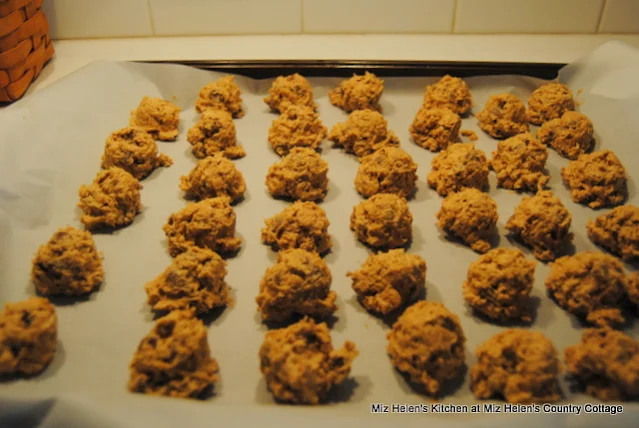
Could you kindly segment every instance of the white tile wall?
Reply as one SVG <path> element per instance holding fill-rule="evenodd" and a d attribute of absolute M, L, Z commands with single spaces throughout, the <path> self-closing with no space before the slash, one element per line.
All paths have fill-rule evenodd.
<path fill-rule="evenodd" d="M 599 29 L 599 32 L 606 33 L 639 33 L 639 0 L 607 0 L 606 4 L 604 8 Z"/>

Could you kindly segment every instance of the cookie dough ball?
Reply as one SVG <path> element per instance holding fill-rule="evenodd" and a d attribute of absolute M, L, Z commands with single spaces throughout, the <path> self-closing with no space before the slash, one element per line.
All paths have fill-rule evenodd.
<path fill-rule="evenodd" d="M 561 372 L 561 365 L 556 350 L 551 341 L 540 332 L 521 329 L 509 329 L 495 335 L 481 345 L 476 350 L 477 363 L 471 368 L 471 390 L 478 399 L 501 398 L 510 403 L 525 404 L 537 403 L 539 404 L 560 401 L 561 395 L 558 378 Z"/>
<path fill-rule="evenodd" d="M 576 160 L 570 162 L 561 172 L 564 183 L 569 187 L 573 202 L 582 204 L 594 209 L 612 207 L 623 204 L 628 194 L 626 172 L 624 167 L 614 153 L 608 150 L 605 150 L 582 155 Z"/>
<path fill-rule="evenodd" d="M 367 198 L 379 193 L 388 193 L 395 194 L 407 199 L 412 197 L 416 190 L 417 172 L 417 165 L 409 154 L 399 148 L 387 146 L 380 149 L 373 153 L 362 158 L 355 180 L 355 187 L 359 194 Z"/>
<path fill-rule="evenodd" d="M 199 200 L 221 196 L 225 196 L 229 198 L 234 202 L 241 200 L 246 189 L 245 181 L 241 172 L 235 167 L 234 163 L 225 157 L 220 152 L 199 161 L 193 170 L 186 176 L 181 177 L 180 189 L 186 192 L 186 197 Z"/>
<path fill-rule="evenodd" d="M 584 115 L 580 113 L 572 111 L 568 111 L 559 118 L 554 119 L 544 123 L 537 133 L 537 138 L 543 143 L 551 147 L 564 158 L 575 160 L 581 155 L 590 151 L 594 145 L 593 133 L 594 133 L 592 122 Z"/>
<path fill-rule="evenodd" d="M 575 102 L 571 91 L 566 85 L 558 83 L 550 83 L 541 86 L 532 92 L 531 96 L 528 99 L 528 108 L 527 115 L 529 122 L 536 125 L 540 125 L 551 120 L 559 118 L 567 111 L 571 111 L 575 109 Z"/>
<path fill-rule="evenodd" d="M 439 195 L 444 197 L 451 193 L 457 192 L 467 187 L 483 190 L 487 189 L 489 185 L 488 179 L 489 171 L 488 162 L 484 152 L 475 148 L 474 143 L 456 143 L 451 145 L 445 150 L 438 154 L 431 162 L 431 171 L 427 177 L 427 181 L 430 187 L 436 190 Z"/>
<path fill-rule="evenodd" d="M 216 360 L 211 357 L 207 337 L 207 331 L 202 321 L 194 317 L 192 311 L 174 311 L 158 320 L 153 328 L 140 343 L 130 364 L 128 388 L 131 392 L 180 398 L 203 398 L 219 379 L 219 369 Z"/>
<path fill-rule="evenodd" d="M 181 109 L 172 103 L 160 98 L 152 98 L 145 95 L 142 99 L 137 109 L 132 111 L 130 115 L 130 125 L 140 128 L 152 135 L 156 139 L 163 141 L 175 141 L 178 135 L 179 116 Z"/>
<path fill-rule="evenodd" d="M 80 220 L 88 230 L 124 227 L 132 223 L 135 217 L 142 209 L 140 193 L 142 186 L 136 178 L 121 168 L 113 167 L 98 173 L 91 185 L 84 185 L 80 187 L 79 192 L 80 201 L 77 205 L 83 212 Z"/>
<path fill-rule="evenodd" d="M 275 79 L 268 92 L 268 96 L 264 98 L 264 102 L 274 111 L 281 113 L 292 105 L 301 105 L 306 106 L 315 111 L 317 108 L 313 100 L 313 89 L 309 81 L 304 77 L 297 73 L 286 76 L 280 76 Z"/>
<path fill-rule="evenodd" d="M 587 223 L 588 236 L 594 243 L 627 261 L 639 259 L 639 207 L 632 205 L 624 205 L 613 209 L 609 212 L 601 215 Z"/>
<path fill-rule="evenodd" d="M 500 139 L 506 138 L 529 131 L 526 115 L 526 109 L 524 104 L 519 98 L 512 94 L 501 94 L 499 95 L 491 96 L 486 103 L 483 110 L 477 116 L 479 123 L 479 127 L 492 137 Z"/>
<path fill-rule="evenodd" d="M 101 257 L 97 250 L 92 236 L 89 232 L 76 229 L 72 227 L 65 227 L 57 230 L 46 244 L 40 247 L 33 261 L 31 276 L 36 289 L 41 295 L 64 295 L 73 296 L 87 294 L 97 289 L 102 282 L 104 275 Z"/>
<path fill-rule="evenodd" d="M 565 256 L 558 259 L 553 263 L 545 284 L 549 293 L 561 308 L 593 325 L 601 327 L 613 327 L 622 324 L 625 320 L 620 309 L 625 302 L 627 285 L 631 278 L 625 275 L 622 263 L 615 258 L 606 254 L 588 251 L 584 251 L 571 256 Z"/>
<path fill-rule="evenodd" d="M 164 272 L 145 286 L 147 297 L 147 302 L 153 310 L 159 312 L 192 309 L 198 314 L 204 314 L 215 308 L 228 305 L 230 301 L 229 288 L 225 280 L 227 272 L 225 261 L 216 253 L 207 248 L 192 247 L 178 255 Z"/>
<path fill-rule="evenodd" d="M 268 389 L 277 401 L 295 404 L 319 404 L 325 402 L 333 388 L 344 382 L 349 375 L 353 360 L 359 355 L 354 343 L 346 341 L 342 349 L 334 349 L 329 329 L 325 323 L 317 323 L 308 317 L 288 327 L 268 331 L 259 352 L 260 369 L 265 378 Z"/>
<path fill-rule="evenodd" d="M 639 399 L 639 341 L 619 331 L 600 328 L 602 329 L 586 329 L 583 333 L 580 343 L 567 348 L 565 352 L 565 360 L 568 373 L 585 388 L 585 392 L 603 401 L 630 401 Z"/>
<path fill-rule="evenodd" d="M 510 190 L 536 192 L 546 187 L 550 177 L 544 172 L 548 155 L 546 147 L 528 133 L 522 133 L 499 142 L 497 150 L 493 152 L 489 167 L 496 172 L 498 186 Z"/>
<path fill-rule="evenodd" d="M 472 106 L 472 98 L 467 83 L 462 79 L 446 75 L 437 82 L 426 87 L 424 98 L 424 106 L 430 108 L 443 108 L 448 109 L 457 114 L 463 116 L 469 113 Z"/>
<path fill-rule="evenodd" d="M 410 127 L 409 131 L 414 142 L 421 147 L 433 151 L 439 151 L 448 148 L 450 144 L 455 143 L 459 138 L 459 134 L 461 123 L 461 118 L 451 110 L 444 108 L 440 108 L 422 107 L 417 113 Z"/>
<path fill-rule="evenodd" d="M 460 239 L 478 253 L 485 253 L 491 249 L 490 239 L 496 234 L 496 223 L 498 219 L 497 206 L 493 199 L 485 193 L 473 188 L 466 188 L 459 192 L 450 194 L 445 198 L 437 215 L 438 225 L 442 230 L 450 236 Z"/>
<path fill-rule="evenodd" d="M 266 271 L 260 283 L 260 291 L 256 301 L 263 321 L 279 323 L 290 321 L 296 316 L 309 316 L 319 318 L 328 318 L 337 310 L 335 292 L 330 290 L 332 279 L 331 273 L 328 266 L 319 255 L 300 249 L 289 249 L 278 253 L 277 262 Z"/>
<path fill-rule="evenodd" d="M 359 302 L 370 312 L 387 315 L 415 301 L 424 290 L 427 266 L 425 261 L 419 255 L 406 253 L 403 249 L 395 249 L 387 252 L 370 255 L 357 272 L 348 272 L 347 276 L 352 279 L 352 286 L 358 297 Z"/>
<path fill-rule="evenodd" d="M 212 83 L 205 86 L 200 90 L 198 99 L 195 105 L 197 111 L 202 112 L 209 110 L 215 110 L 226 111 L 234 118 L 239 118 L 243 117 L 245 113 L 242 106 L 242 101 L 240 89 L 237 85 L 233 76 L 225 76 Z"/>
<path fill-rule="evenodd" d="M 457 316 L 449 311 L 445 306 L 439 303 L 424 301 L 420 301 L 409 307 L 398 319 L 387 336 L 388 341 L 387 350 L 393 366 L 408 377 L 412 383 L 422 386 L 427 394 L 435 396 L 439 395 L 447 382 L 460 376 L 465 365 L 465 355 L 464 351 L 465 337 Z"/>
<path fill-rule="evenodd" d="M 352 78 L 342 81 L 338 87 L 329 92 L 329 99 L 331 104 L 348 112 L 367 109 L 374 110 L 381 110 L 379 103 L 381 97 L 384 89 L 384 81 L 380 79 L 372 73 L 367 72 L 363 75 L 353 75 Z"/>
<path fill-rule="evenodd" d="M 202 114 L 198 122 L 187 132 L 187 139 L 192 147 L 192 152 L 195 157 L 201 159 L 218 153 L 222 153 L 227 157 L 231 159 L 236 159 L 246 156 L 244 149 L 237 145 L 235 125 L 230 114 L 225 111 L 219 110 L 206 110 Z"/>
<path fill-rule="evenodd" d="M 284 157 L 292 149 L 296 147 L 318 150 L 322 142 L 327 137 L 327 129 L 320 120 L 318 115 L 312 108 L 305 105 L 291 105 L 282 112 L 281 116 L 273 121 L 268 134 L 268 140 L 276 154 Z"/>
<path fill-rule="evenodd" d="M 328 165 L 315 150 L 308 148 L 293 148 L 280 162 L 271 166 L 266 177 L 266 185 L 271 196 L 304 201 L 318 201 L 324 199 L 328 190 Z"/>
<path fill-rule="evenodd" d="M 368 155 L 384 147 L 391 146 L 395 147 L 399 146 L 399 140 L 395 134 L 388 129 L 388 123 L 380 113 L 370 110 L 357 110 L 350 114 L 346 122 L 336 124 L 328 135 L 328 139 L 334 143 L 334 147 L 338 147 L 343 148 L 346 153 L 354 154 L 359 157 Z"/>
<path fill-rule="evenodd" d="M 330 223 L 323 209 L 313 202 L 296 201 L 278 214 L 265 220 L 265 227 L 260 231 L 263 244 L 269 245 L 276 251 L 296 248 L 319 254 L 323 254 L 329 251 L 332 245 L 332 241 L 328 231 Z"/>
<path fill-rule="evenodd" d="M 240 250 L 241 240 L 235 236 L 236 216 L 228 197 L 216 197 L 189 204 L 183 209 L 171 215 L 163 228 L 168 240 L 170 256 L 175 257 L 193 247 L 207 248 L 221 254 L 231 254 Z"/>
<path fill-rule="evenodd" d="M 350 217 L 350 227 L 361 242 L 373 248 L 380 249 L 391 249 L 406 246 L 412 239 L 412 224 L 413 218 L 405 199 L 394 194 L 379 193 L 355 206 Z"/>
<path fill-rule="evenodd" d="M 145 178 L 153 172 L 158 167 L 169 167 L 173 162 L 171 158 L 163 154 L 159 154 L 157 144 L 151 135 L 139 128 L 131 127 L 127 127 L 112 133 L 106 141 L 101 167 L 105 169 L 116 167 L 123 169 L 135 177 L 140 180 Z"/>
<path fill-rule="evenodd" d="M 0 315 L 0 375 L 4 376 L 13 374 L 34 375 L 44 370 L 52 361 L 56 353 L 57 337 L 57 318 L 55 308 L 47 299 L 35 297 L 22 302 L 12 303 L 7 303 L 4 308 L 4 312 Z"/>
<path fill-rule="evenodd" d="M 625 282 L 627 295 L 631 304 L 634 308 L 636 313 L 639 313 L 639 272 L 635 272 L 628 277 Z"/>
<path fill-rule="evenodd" d="M 558 198 L 550 191 L 540 191 L 534 196 L 523 198 L 506 224 L 506 229 L 525 245 L 533 249 L 533 256 L 541 261 L 552 261 L 558 257 L 566 245 L 572 241 L 573 236 L 570 229 L 572 219 L 571 215 Z"/>
<path fill-rule="evenodd" d="M 466 279 L 463 285 L 463 296 L 465 301 L 476 311 L 489 318 L 498 322 L 505 323 L 513 321 L 521 321 L 528 322 L 532 321 L 529 306 L 529 299 L 534 280 L 535 262 L 527 260 L 522 251 L 514 249 L 496 248 L 481 256 L 470 265 Z"/>

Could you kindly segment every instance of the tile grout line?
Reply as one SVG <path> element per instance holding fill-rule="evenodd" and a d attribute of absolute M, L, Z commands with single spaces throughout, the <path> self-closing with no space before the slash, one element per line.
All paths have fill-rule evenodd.
<path fill-rule="evenodd" d="M 152 13 L 152 9 L 150 4 L 150 0 L 146 0 L 147 8 L 148 15 L 150 23 L 151 31 L 152 36 L 156 36 L 153 19 Z"/>
<path fill-rule="evenodd" d="M 604 0 L 601 8 L 599 18 L 596 29 L 595 30 L 595 34 L 596 34 L 600 33 L 602 24 L 604 11 L 606 10 L 608 4 L 608 0 Z"/>
<path fill-rule="evenodd" d="M 452 20 L 452 24 L 450 32 L 450 34 L 455 34 L 456 32 L 456 25 L 457 13 L 459 6 L 459 0 L 454 0 L 453 15 Z"/>

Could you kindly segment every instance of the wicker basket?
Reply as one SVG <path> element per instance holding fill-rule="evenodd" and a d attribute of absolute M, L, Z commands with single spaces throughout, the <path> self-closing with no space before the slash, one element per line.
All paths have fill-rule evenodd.
<path fill-rule="evenodd" d="M 44 66 L 54 53 L 54 49 L 48 34 L 49 27 L 45 16 L 41 9 L 42 0 L 0 0 L 0 102 L 10 102 L 19 99 L 26 91 L 31 83 L 39 74 Z"/>

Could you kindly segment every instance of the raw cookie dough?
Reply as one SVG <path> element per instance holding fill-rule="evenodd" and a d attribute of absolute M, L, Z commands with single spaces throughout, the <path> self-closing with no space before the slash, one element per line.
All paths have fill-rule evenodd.
<path fill-rule="evenodd" d="M 354 343 L 346 341 L 342 349 L 334 349 L 329 329 L 325 323 L 317 323 L 308 317 L 288 327 L 268 331 L 259 352 L 260 369 L 265 378 L 268 389 L 277 401 L 295 404 L 318 404 L 326 401 L 332 388 L 344 382 L 350 373 L 352 363 L 359 353 Z"/>
<path fill-rule="evenodd" d="M 467 187 L 475 188 L 479 190 L 484 190 L 488 188 L 489 184 L 488 180 L 489 168 L 487 159 L 483 151 L 476 149 L 473 143 L 455 143 L 434 157 L 431 163 L 431 171 L 427 177 L 427 181 L 430 187 L 436 190 L 439 195 L 445 197 L 450 193 L 457 192 Z"/>
<path fill-rule="evenodd" d="M 352 286 L 358 297 L 359 302 L 369 311 L 385 315 L 412 303 L 419 298 L 420 294 L 424 291 L 427 266 L 425 261 L 418 255 L 406 253 L 403 249 L 395 249 L 387 252 L 370 255 L 362 265 L 358 271 L 346 273 L 352 280 Z"/>
<path fill-rule="evenodd" d="M 186 176 L 181 177 L 180 189 L 186 192 L 186 198 L 199 200 L 221 196 L 225 196 L 231 199 L 232 202 L 236 202 L 242 199 L 246 188 L 245 181 L 242 174 L 235 166 L 233 162 L 220 153 L 216 153 L 199 161 L 193 170 Z"/>
<path fill-rule="evenodd" d="M 536 262 L 527 260 L 523 252 L 516 249 L 496 248 L 481 256 L 469 266 L 467 277 L 463 285 L 463 298 L 475 311 L 497 322 L 505 323 L 515 321 L 532 322 L 529 304 L 533 285 Z"/>
<path fill-rule="evenodd" d="M 635 272 L 627 278 L 625 285 L 626 285 L 626 292 L 632 307 L 634 306 L 635 313 L 639 313 L 639 272 Z"/>
<path fill-rule="evenodd" d="M 412 224 L 413 218 L 405 199 L 393 194 L 379 193 L 355 206 L 350 217 L 350 227 L 361 242 L 375 249 L 391 249 L 405 246 L 412 241 Z"/>
<path fill-rule="evenodd" d="M 133 110 L 130 115 L 130 125 L 140 128 L 152 135 L 156 139 L 163 141 L 175 141 L 178 135 L 179 116 L 181 109 L 172 103 L 163 99 L 144 96 L 136 110 Z"/>
<path fill-rule="evenodd" d="M 141 129 L 133 127 L 127 127 L 114 132 L 109 137 L 106 141 L 101 167 L 105 169 L 113 167 L 118 167 L 125 170 L 139 180 L 146 178 L 149 175 L 158 167 L 167 167 L 173 164 L 172 159 L 166 155 L 158 153 L 158 148 L 157 144 L 151 135 Z"/>
<path fill-rule="evenodd" d="M 561 117 L 564 113 L 575 109 L 575 102 L 571 91 L 566 85 L 558 83 L 548 83 L 534 90 L 528 100 L 528 107 L 527 116 L 530 123 L 537 125 L 541 125 L 545 122 Z"/>
<path fill-rule="evenodd" d="M 426 87 L 423 103 L 425 107 L 433 108 L 446 108 L 459 115 L 463 116 L 469 113 L 472 106 L 472 98 L 467 84 L 464 80 L 448 75 L 446 75 L 437 82 Z"/>
<path fill-rule="evenodd" d="M 580 343 L 569 347 L 565 351 L 565 360 L 568 373 L 585 388 L 586 393 L 593 396 L 602 401 L 629 401 L 639 399 L 639 341 L 624 333 L 610 329 L 584 329 Z"/>
<path fill-rule="evenodd" d="M 622 263 L 614 257 L 606 254 L 589 251 L 583 251 L 571 256 L 564 256 L 554 261 L 545 282 L 548 292 L 561 308 L 593 325 L 600 327 L 613 327 L 623 324 L 625 320 L 621 311 L 626 299 L 626 288 L 631 278 L 625 274 Z"/>
<path fill-rule="evenodd" d="M 219 110 L 206 110 L 202 114 L 199 120 L 187 133 L 187 139 L 192 147 L 192 152 L 195 157 L 200 159 L 222 152 L 227 158 L 234 159 L 244 157 L 246 154 L 243 148 L 237 145 L 236 130 L 233 120 L 230 114 L 225 111 Z"/>
<path fill-rule="evenodd" d="M 477 116 L 479 123 L 479 127 L 492 137 L 500 139 L 506 138 L 529 131 L 526 115 L 526 109 L 524 103 L 514 95 L 506 93 L 498 95 L 491 96 L 486 103 L 483 110 Z"/>
<path fill-rule="evenodd" d="M 329 92 L 329 99 L 331 104 L 348 112 L 367 109 L 380 111 L 381 107 L 379 101 L 382 95 L 384 88 L 384 81 L 378 78 L 373 73 L 365 72 L 365 75 L 353 75 L 352 78 L 342 81 L 339 86 Z"/>
<path fill-rule="evenodd" d="M 623 204 L 628 194 L 626 172 L 620 161 L 612 151 L 605 150 L 582 155 L 576 160 L 570 162 L 566 167 L 562 168 L 561 174 L 564 182 L 570 189 L 573 202 L 582 204 L 594 209 L 612 207 Z"/>
<path fill-rule="evenodd" d="M 44 370 L 51 362 L 55 356 L 57 343 L 57 317 L 55 307 L 45 298 L 34 297 L 27 300 L 15 303 L 7 303 L 4 308 L 4 312 L 0 315 L 0 376 L 17 374 L 34 375 Z"/>
<path fill-rule="evenodd" d="M 508 329 L 493 336 L 476 349 L 477 362 L 471 369 L 471 390 L 478 399 L 501 398 L 510 403 L 525 404 L 536 403 L 540 404 L 560 401 L 561 395 L 558 379 L 561 372 L 561 364 L 554 346 L 541 332 L 521 329 Z"/>
<path fill-rule="evenodd" d="M 331 273 L 328 266 L 319 255 L 300 249 L 288 249 L 278 253 L 277 262 L 266 271 L 260 283 L 260 291 L 256 301 L 263 321 L 281 323 L 290 321 L 297 316 L 309 316 L 319 318 L 328 318 L 338 309 L 335 303 L 336 293 L 330 290 L 332 279 Z"/>
<path fill-rule="evenodd" d="M 324 210 L 314 202 L 307 202 L 298 201 L 288 206 L 277 215 L 265 220 L 265 226 L 261 232 L 261 238 L 263 243 L 272 247 L 275 251 L 298 248 L 321 255 L 329 251 L 332 245 L 331 237 L 328 232 L 329 221 Z"/>
<path fill-rule="evenodd" d="M 293 148 L 280 162 L 271 166 L 266 177 L 266 185 L 271 196 L 304 201 L 318 201 L 324 199 L 328 190 L 328 163 L 314 150 L 310 148 Z"/>
<path fill-rule="evenodd" d="M 438 227 L 450 236 L 460 239 L 478 253 L 485 253 L 491 249 L 490 239 L 496 235 L 496 223 L 498 219 L 497 206 L 493 199 L 485 193 L 473 188 L 465 188 L 458 192 L 449 194 L 443 201 L 437 216 L 438 222 Z"/>
<path fill-rule="evenodd" d="M 287 155 L 291 149 L 296 147 L 307 148 L 318 150 L 322 142 L 327 137 L 327 129 L 321 122 L 317 113 L 310 107 L 303 105 L 291 105 L 276 119 L 273 121 L 268 133 L 268 140 L 276 154 L 283 156 Z"/>
<path fill-rule="evenodd" d="M 234 118 L 239 118 L 243 117 L 245 113 L 242 107 L 242 100 L 240 90 L 236 83 L 233 76 L 225 76 L 212 83 L 208 84 L 201 89 L 199 93 L 199 97 L 195 105 L 197 111 L 202 112 L 209 110 L 215 110 L 226 111 Z"/>
<path fill-rule="evenodd" d="M 626 261 L 631 261 L 639 258 L 639 207 L 632 205 L 624 205 L 613 209 L 609 212 L 601 215 L 592 220 L 587 223 L 587 227 L 588 235 L 592 242 L 602 247 Z"/>
<path fill-rule="evenodd" d="M 345 122 L 336 124 L 329 133 L 328 139 L 334 143 L 334 147 L 338 147 L 343 148 L 346 153 L 354 154 L 360 158 L 373 153 L 383 147 L 392 146 L 396 147 L 399 146 L 399 140 L 395 134 L 388 129 L 388 123 L 380 113 L 372 110 L 357 110 L 350 114 Z"/>
<path fill-rule="evenodd" d="M 592 123 L 586 116 L 580 113 L 572 111 L 568 111 L 559 118 L 548 121 L 543 124 L 536 134 L 538 139 L 544 144 L 550 146 L 558 152 L 562 157 L 573 160 L 577 159 L 580 155 L 588 152 L 593 148 L 594 144 L 593 135 L 594 131 Z"/>
<path fill-rule="evenodd" d="M 523 198 L 506 224 L 506 229 L 525 245 L 533 249 L 533 256 L 541 261 L 551 261 L 557 258 L 563 250 L 565 246 L 571 242 L 573 238 L 570 228 L 572 219 L 571 215 L 558 198 L 550 191 L 540 191 L 536 195 Z"/>
<path fill-rule="evenodd" d="M 498 186 L 510 190 L 536 192 L 545 188 L 550 178 L 544 171 L 548 155 L 546 147 L 528 133 L 522 133 L 498 142 L 498 149 L 493 152 L 489 167 L 496 172 Z"/>
<path fill-rule="evenodd" d="M 228 197 L 217 197 L 205 199 L 199 202 L 189 204 L 183 209 L 171 215 L 163 228 L 168 240 L 170 256 L 175 257 L 193 247 L 208 248 L 220 254 L 230 254 L 235 253 L 241 248 L 241 240 L 235 236 L 236 216 Z"/>
<path fill-rule="evenodd" d="M 152 395 L 182 398 L 203 398 L 219 379 L 219 369 L 216 360 L 211 357 L 207 337 L 207 331 L 202 321 L 194 317 L 193 311 L 174 311 L 158 320 L 152 330 L 140 343 L 130 363 L 128 389 L 132 392 Z"/>
<path fill-rule="evenodd" d="M 157 277 L 145 285 L 145 289 L 147 296 L 147 302 L 153 310 L 159 312 L 192 309 L 198 314 L 204 314 L 215 308 L 225 306 L 230 303 L 229 288 L 225 280 L 227 272 L 225 261 L 216 253 L 207 248 L 192 247 L 178 255 L 166 269 Z"/>
<path fill-rule="evenodd" d="M 97 289 L 103 280 L 104 274 L 102 265 L 101 254 L 97 251 L 93 237 L 89 232 L 76 229 L 72 227 L 64 227 L 56 231 L 45 245 L 41 245 L 32 263 L 31 277 L 38 293 L 42 295 L 64 295 L 75 296 L 89 293 Z"/>
<path fill-rule="evenodd" d="M 367 198 L 379 193 L 392 193 L 407 199 L 412 197 L 416 190 L 417 172 L 417 165 L 409 154 L 397 147 L 386 146 L 373 153 L 362 158 L 355 180 L 355 187 L 359 194 Z"/>
<path fill-rule="evenodd" d="M 461 123 L 461 119 L 457 114 L 450 110 L 445 108 L 421 107 L 417 113 L 410 127 L 409 131 L 413 140 L 418 146 L 436 152 L 447 148 L 459 139 L 459 135 Z"/>
<path fill-rule="evenodd" d="M 135 217 L 142 209 L 140 194 L 141 184 L 136 178 L 121 168 L 113 167 L 98 173 L 90 186 L 82 185 L 79 190 L 80 201 L 77 205 L 83 212 L 80 220 L 88 230 L 123 227 L 132 223 Z"/>
<path fill-rule="evenodd" d="M 317 108 L 313 100 L 313 89 L 309 81 L 304 77 L 297 73 L 290 75 L 277 77 L 272 84 L 268 92 L 268 96 L 264 98 L 264 102 L 274 111 L 282 113 L 291 105 L 304 105 L 315 111 Z"/>
<path fill-rule="evenodd" d="M 460 376 L 465 365 L 464 345 L 466 340 L 457 316 L 440 303 L 425 301 L 420 301 L 407 308 L 394 324 L 391 331 L 387 335 L 388 342 L 387 349 L 392 365 L 399 371 L 408 377 L 412 383 L 422 386 L 427 394 L 435 396 L 439 395 L 447 382 Z"/>

